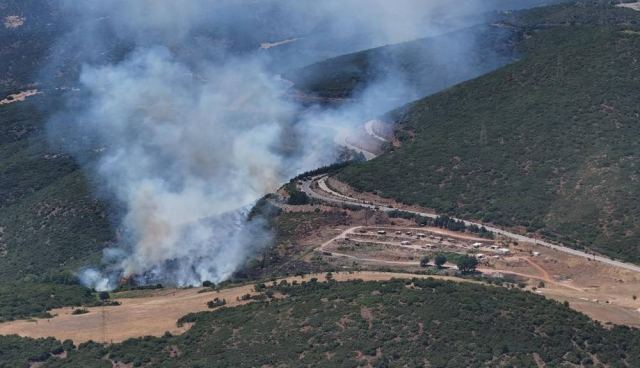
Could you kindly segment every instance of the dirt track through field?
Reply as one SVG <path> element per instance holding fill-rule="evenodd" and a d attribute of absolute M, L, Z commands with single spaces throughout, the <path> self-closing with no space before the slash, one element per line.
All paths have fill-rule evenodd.
<path fill-rule="evenodd" d="M 88 308 L 89 314 L 71 315 L 73 308 L 62 308 L 51 311 L 55 317 L 48 319 L 22 320 L 0 323 L 0 335 L 16 334 L 33 338 L 54 337 L 60 340 L 71 339 L 77 344 L 91 340 L 99 342 L 116 343 L 131 338 L 146 336 L 160 336 L 168 331 L 175 335 L 185 332 L 190 326 L 177 327 L 176 323 L 178 319 L 189 313 L 211 310 L 207 307 L 206 303 L 216 297 L 226 299 L 228 308 L 247 303 L 236 299 L 244 294 L 254 294 L 254 284 L 220 290 L 222 291 L 199 293 L 204 288 L 180 289 L 166 289 L 141 292 L 139 297 L 117 299 L 123 304 L 119 306 Z M 334 279 L 340 282 L 358 279 L 366 281 L 385 281 L 395 278 L 401 279 L 434 277 L 438 279 L 462 282 L 474 282 L 454 277 L 414 275 L 406 273 L 364 272 L 343 273 L 334 273 Z M 300 282 L 314 277 L 321 281 L 325 280 L 326 273 L 295 277 L 284 278 L 290 282 L 296 280 Z"/>

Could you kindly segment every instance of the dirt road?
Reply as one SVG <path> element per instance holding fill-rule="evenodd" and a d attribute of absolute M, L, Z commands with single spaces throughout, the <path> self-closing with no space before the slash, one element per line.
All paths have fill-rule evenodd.
<path fill-rule="evenodd" d="M 292 39 L 281 40 L 283 41 L 271 42 L 264 42 L 260 44 L 260 49 L 269 49 L 275 47 L 280 46 L 301 40 L 301 38 L 290 38 Z"/>
<path fill-rule="evenodd" d="M 371 120 L 365 123 L 365 129 L 367 133 L 368 134 L 374 138 L 382 142 L 388 142 L 387 138 L 382 137 L 376 133 L 374 129 L 374 125 L 379 121 L 376 120 Z"/>
<path fill-rule="evenodd" d="M 632 3 L 624 3 L 618 4 L 615 6 L 628 8 L 636 11 L 640 11 L 640 2 L 636 2 Z"/>

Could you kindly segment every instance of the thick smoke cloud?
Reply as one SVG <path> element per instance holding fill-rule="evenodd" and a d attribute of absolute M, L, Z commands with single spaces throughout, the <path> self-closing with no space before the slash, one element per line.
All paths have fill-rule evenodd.
<path fill-rule="evenodd" d="M 100 178 L 105 178 L 108 191 L 126 206 L 127 212 L 122 221 L 123 231 L 134 245 L 119 265 L 125 276 L 157 272 L 171 262 L 174 270 L 164 270 L 158 277 L 174 275 L 179 284 L 192 283 L 205 279 L 219 280 L 229 276 L 237 264 L 247 257 L 252 249 L 263 245 L 259 240 L 246 238 L 251 231 L 238 231 L 242 222 L 236 212 L 251 205 L 257 198 L 275 189 L 290 172 L 282 164 L 287 160 L 278 150 L 282 129 L 281 122 L 290 120 L 293 108 L 281 99 L 279 81 L 265 73 L 251 60 L 242 60 L 201 70 L 198 78 L 163 47 L 135 51 L 119 64 L 94 68 L 86 66 L 79 81 L 89 96 L 84 100 L 86 107 L 74 122 L 78 129 L 105 146 L 95 170 Z"/>
<path fill-rule="evenodd" d="M 225 280 L 259 248 L 266 246 L 271 238 L 259 220 L 247 221 L 247 211 L 258 198 L 271 191 L 298 172 L 325 164 L 335 159 L 334 131 L 345 131 L 406 101 L 413 93 L 404 93 L 404 78 L 388 76 L 362 92 L 356 102 L 336 109 L 303 109 L 286 97 L 290 86 L 278 77 L 276 71 L 342 52 L 422 37 L 481 21 L 485 9 L 482 1 L 464 1 L 452 7 L 450 1 L 398 0 L 256 1 L 206 0 L 174 1 L 164 0 L 66 1 L 65 9 L 78 23 L 74 30 L 61 38 L 54 61 L 73 44 L 87 48 L 79 78 L 80 93 L 70 98 L 68 106 L 50 122 L 53 135 L 65 135 L 71 151 L 84 163 L 100 184 L 98 188 L 125 210 L 117 224 L 121 238 L 118 245 L 106 251 L 104 266 L 80 272 L 85 283 L 99 289 L 112 288 L 118 277 L 138 277 L 147 282 L 160 281 L 183 285 Z M 307 41 L 273 57 L 259 49 L 260 42 L 271 42 L 295 37 Z M 106 61 L 99 57 L 108 49 L 117 49 Z M 386 98 L 389 94 L 406 98 L 403 102 Z"/>

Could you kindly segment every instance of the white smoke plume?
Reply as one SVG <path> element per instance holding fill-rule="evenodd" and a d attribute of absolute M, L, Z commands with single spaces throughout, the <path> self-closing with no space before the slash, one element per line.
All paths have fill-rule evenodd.
<path fill-rule="evenodd" d="M 51 123 L 51 129 L 68 136 L 69 148 L 82 161 L 88 161 L 100 187 L 125 210 L 117 225 L 121 235 L 120 244 L 106 252 L 102 272 L 90 268 L 79 273 L 84 283 L 98 289 L 112 289 L 117 277 L 141 277 L 146 281 L 162 281 L 182 285 L 198 284 L 204 280 L 219 281 L 226 279 L 258 249 L 267 245 L 271 237 L 259 220 L 248 222 L 245 215 L 254 202 L 299 172 L 332 162 L 335 146 L 319 138 L 327 135 L 327 124 L 345 130 L 407 101 L 390 101 L 384 97 L 405 88 L 402 78 L 381 80 L 362 93 L 356 103 L 329 110 L 314 108 L 305 111 L 286 97 L 289 85 L 279 78 L 276 71 L 335 54 L 439 33 L 479 21 L 485 8 L 482 1 L 464 1 L 452 8 L 450 1 L 399 0 L 337 0 L 317 1 L 287 0 L 242 1 L 220 0 L 123 0 L 101 1 L 67 1 L 65 10 L 79 21 L 77 28 L 62 38 L 57 52 L 63 54 L 71 44 L 86 47 L 79 83 L 81 94 L 71 97 L 69 104 Z M 258 44 L 293 37 L 315 40 L 274 59 L 260 52 Z M 103 60 L 99 57 L 113 44 L 122 49 L 119 56 Z"/>
<path fill-rule="evenodd" d="M 282 132 L 281 122 L 291 119 L 292 107 L 281 99 L 281 82 L 265 73 L 250 60 L 237 60 L 232 63 L 203 69 L 197 77 L 162 47 L 137 51 L 118 65 L 84 68 L 80 82 L 89 95 L 85 100 L 86 109 L 77 123 L 80 128 L 106 146 L 96 170 L 109 189 L 128 208 L 121 225 L 134 246 L 120 265 L 125 276 L 157 271 L 169 262 L 175 262 L 176 281 L 180 284 L 193 283 L 206 279 L 218 281 L 228 277 L 253 248 L 261 246 L 259 239 L 245 239 L 245 232 L 237 232 L 241 221 L 234 212 L 252 205 L 257 198 L 275 189 L 290 172 L 282 164 L 287 160 L 278 150 Z"/>

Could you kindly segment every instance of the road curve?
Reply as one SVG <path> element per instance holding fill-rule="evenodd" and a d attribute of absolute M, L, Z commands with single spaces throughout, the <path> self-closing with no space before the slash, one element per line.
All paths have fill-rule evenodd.
<path fill-rule="evenodd" d="M 374 129 L 374 124 L 378 121 L 376 120 L 371 120 L 365 123 L 365 130 L 369 135 L 378 140 L 384 143 L 389 141 L 387 139 L 377 134 Z"/>
<path fill-rule="evenodd" d="M 543 246 L 572 255 L 600 262 L 609 265 L 640 273 L 640 266 L 633 264 L 608 258 L 603 256 L 591 254 L 582 251 L 514 233 L 492 226 L 476 222 L 461 220 L 468 226 L 472 225 L 483 226 L 488 230 L 497 234 L 511 238 L 518 241 L 528 242 Z M 327 174 L 315 176 L 302 182 L 301 189 L 305 193 L 312 198 L 329 203 L 350 205 L 374 209 L 378 209 L 385 212 L 390 212 L 398 209 L 386 206 L 381 204 L 369 203 L 336 192 L 330 189 L 326 192 L 322 193 L 316 191 L 312 189 L 312 183 L 317 183 L 321 189 L 328 188 L 326 182 Z M 429 213 L 403 209 L 402 211 L 429 218 L 437 218 L 438 214 Z"/>

